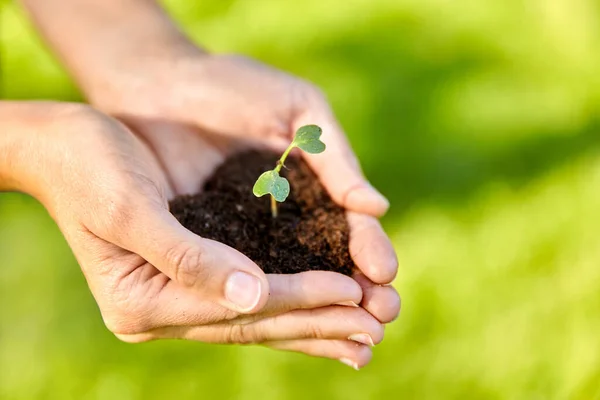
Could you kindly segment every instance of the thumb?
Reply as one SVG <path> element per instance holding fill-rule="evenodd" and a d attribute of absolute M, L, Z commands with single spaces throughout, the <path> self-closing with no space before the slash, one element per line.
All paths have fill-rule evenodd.
<path fill-rule="evenodd" d="M 303 154 L 308 163 L 317 175 L 334 201 L 343 207 L 349 210 L 378 217 L 383 216 L 389 207 L 389 201 L 367 181 L 362 172 L 358 161 L 344 133 L 332 113 L 325 99 L 309 102 L 309 107 L 299 115 L 293 126 L 294 132 L 301 126 L 311 124 L 319 125 L 323 131 L 321 139 L 327 146 L 326 154 Z"/>
<path fill-rule="evenodd" d="M 254 313 L 265 307 L 269 294 L 269 284 L 263 271 L 245 255 L 224 244 L 197 236 L 182 226 L 168 210 L 159 205 L 152 205 L 145 207 L 137 207 L 133 214 L 124 219 L 128 224 L 119 236 L 116 244 L 139 255 L 179 285 L 185 286 L 202 295 L 203 299 L 215 302 L 231 310 L 241 313 Z"/>

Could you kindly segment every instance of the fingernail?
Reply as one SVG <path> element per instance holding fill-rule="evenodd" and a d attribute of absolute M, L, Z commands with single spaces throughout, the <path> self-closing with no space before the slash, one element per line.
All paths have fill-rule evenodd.
<path fill-rule="evenodd" d="M 261 295 L 261 283 L 257 278 L 245 272 L 237 271 L 230 275 L 225 286 L 225 295 L 226 299 L 242 312 L 251 310 L 256 306 L 260 299 Z"/>
<path fill-rule="evenodd" d="M 342 301 L 344 302 L 335 303 L 336 305 L 345 306 L 353 307 L 358 308 L 359 306 L 359 305 L 352 301 Z"/>
<path fill-rule="evenodd" d="M 349 366 L 357 371 L 359 370 L 358 364 L 347 358 L 340 358 L 339 361 L 348 366 Z"/>
<path fill-rule="evenodd" d="M 348 339 L 353 341 L 373 347 L 374 343 L 370 335 L 361 333 L 362 334 L 354 334 L 349 336 Z"/>

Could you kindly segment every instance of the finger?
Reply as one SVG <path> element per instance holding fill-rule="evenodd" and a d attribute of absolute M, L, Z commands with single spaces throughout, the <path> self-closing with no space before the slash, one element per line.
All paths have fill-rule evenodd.
<path fill-rule="evenodd" d="M 379 284 L 387 284 L 393 281 L 397 273 L 398 265 L 397 257 L 394 249 L 389 239 L 376 218 L 366 215 L 360 214 L 353 212 L 347 212 L 347 218 L 350 229 L 349 249 L 353 260 L 362 273 L 372 281 Z"/>
<path fill-rule="evenodd" d="M 327 102 L 321 99 L 309 99 L 307 109 L 300 113 L 293 126 L 294 132 L 301 126 L 311 124 L 319 125 L 323 130 L 321 140 L 327 145 L 326 154 L 303 154 L 309 164 L 326 188 L 334 201 L 348 210 L 364 213 L 377 217 L 383 216 L 389 207 L 389 202 L 385 197 L 369 184 L 362 172 L 357 159 L 344 133 L 333 115 Z"/>
<path fill-rule="evenodd" d="M 152 329 L 169 326 L 193 326 L 220 323 L 224 321 L 236 319 L 236 323 L 252 322 L 270 315 L 275 315 L 297 309 L 306 309 L 317 308 L 337 304 L 358 307 L 362 297 L 362 291 L 357 281 L 349 277 L 336 273 L 325 271 L 311 271 L 288 275 L 267 275 L 271 292 L 267 303 L 260 313 L 243 316 L 209 300 L 201 298 L 188 289 L 182 287 L 173 281 L 167 283 L 160 293 L 151 300 L 151 317 L 149 322 Z"/>
<path fill-rule="evenodd" d="M 268 347 L 279 350 L 297 352 L 312 356 L 339 360 L 341 362 L 357 370 L 367 365 L 370 361 L 372 357 L 372 349 L 368 346 L 351 341 L 337 340 L 328 340 L 308 339 L 306 340 L 296 340 L 268 342 L 263 344 Z"/>
<path fill-rule="evenodd" d="M 401 303 L 400 297 L 394 287 L 388 285 L 384 286 L 378 285 L 372 282 L 361 273 L 356 273 L 353 278 L 361 285 L 363 292 L 363 298 L 360 305 L 372 315 L 381 323 L 389 323 L 396 319 L 400 311 Z"/>
<path fill-rule="evenodd" d="M 202 298 L 219 304 L 234 311 L 242 313 L 254 313 L 261 309 L 268 300 L 269 286 L 266 276 L 258 266 L 237 250 L 215 241 L 202 238 L 185 229 L 167 209 L 141 197 L 137 204 L 122 208 L 116 216 L 119 223 L 114 231 L 110 232 L 111 241 L 121 247 L 138 254 L 178 284 L 202 295 Z"/>
<path fill-rule="evenodd" d="M 268 303 L 263 309 L 261 314 L 280 314 L 297 309 L 312 309 L 337 304 L 357 307 L 362 298 L 362 291 L 358 283 L 353 279 L 342 274 L 326 271 L 309 271 L 296 274 L 282 275 L 267 275 L 271 291 Z"/>
<path fill-rule="evenodd" d="M 361 308 L 332 306 L 317 309 L 292 311 L 281 315 L 270 317 L 249 323 L 237 323 L 233 322 L 203 326 L 183 327 L 169 327 L 157 329 L 149 333 L 154 338 L 174 338 L 214 343 L 235 343 L 239 344 L 262 343 L 268 341 L 275 341 L 305 339 L 324 339 L 351 340 L 364 344 L 373 345 L 379 343 L 383 340 L 384 328 L 374 317 Z"/>

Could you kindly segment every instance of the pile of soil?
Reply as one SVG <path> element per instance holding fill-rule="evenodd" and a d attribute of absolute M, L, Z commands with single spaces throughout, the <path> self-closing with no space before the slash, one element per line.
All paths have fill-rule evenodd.
<path fill-rule="evenodd" d="M 232 157 L 216 170 L 201 192 L 195 195 L 177 197 L 170 204 L 170 211 L 186 228 L 203 237 L 212 239 L 231 246 L 246 255 L 267 273 L 289 274 L 312 270 L 328 270 L 350 275 L 354 267 L 348 250 L 349 228 L 343 208 L 334 203 L 306 163 L 298 158 L 287 158 L 286 169 L 282 169 L 281 174 L 289 180 L 292 192 L 284 203 L 279 203 L 279 214 L 276 219 L 271 216 L 269 195 L 258 198 L 253 195 L 252 190 L 254 183 L 261 173 L 274 168 L 279 155 L 266 151 L 250 151 Z"/>

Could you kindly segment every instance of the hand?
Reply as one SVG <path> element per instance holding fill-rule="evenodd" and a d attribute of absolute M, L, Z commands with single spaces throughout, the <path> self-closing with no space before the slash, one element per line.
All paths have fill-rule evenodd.
<path fill-rule="evenodd" d="M 341 129 L 321 92 L 311 84 L 243 57 L 207 55 L 187 45 L 184 52 L 179 51 L 159 59 L 129 59 L 121 63 L 129 67 L 108 71 L 108 78 L 95 85 L 87 85 L 90 100 L 109 113 L 119 116 L 133 127 L 151 144 L 165 165 L 173 165 L 172 182 L 180 193 L 195 193 L 199 188 L 195 175 L 203 176 L 207 169 L 198 165 L 206 156 L 201 150 L 203 144 L 193 145 L 195 134 L 201 130 L 209 131 L 224 137 L 252 138 L 279 151 L 288 145 L 295 129 L 300 126 L 314 123 L 323 127 L 322 140 L 328 145 L 324 155 L 303 155 L 321 180 L 335 201 L 349 210 L 348 217 L 351 228 L 350 252 L 362 273 L 356 277 L 365 294 L 361 305 L 383 323 L 393 320 L 398 314 L 401 301 L 393 287 L 379 285 L 389 284 L 394 278 L 397 270 L 397 260 L 392 246 L 375 217 L 384 214 L 388 206 L 387 201 L 369 185 L 362 174 L 358 163 Z"/>
<path fill-rule="evenodd" d="M 370 347 L 347 340 L 379 343 L 383 337 L 383 326 L 363 309 L 334 304 L 361 301 L 362 289 L 353 279 L 332 272 L 314 271 L 293 275 L 266 275 L 248 258 L 228 246 L 196 236 L 181 226 L 169 212 L 167 200 L 180 190 L 169 182 L 183 177 L 191 156 L 180 164 L 177 158 L 159 159 L 148 146 L 120 123 L 83 106 L 44 105 L 53 109 L 36 125 L 46 127 L 43 135 L 27 141 L 24 166 L 29 164 L 25 190 L 36 195 L 56 220 L 81 266 L 108 328 L 125 342 L 137 342 L 163 338 L 181 338 L 213 343 L 261 343 L 277 348 L 294 349 L 313 355 L 348 360 L 356 367 L 367 364 L 371 355 Z M 187 149 L 199 162 L 191 163 L 189 181 L 198 185 L 223 156 L 221 141 L 195 133 L 182 132 L 164 152 Z M 157 123 L 156 129 L 167 128 Z"/>
<path fill-rule="evenodd" d="M 167 59 L 148 62 L 131 69 L 122 71 L 112 71 L 114 75 L 102 85 L 102 90 L 88 92 L 91 102 L 106 112 L 125 118 L 140 118 L 157 119 L 189 124 L 205 131 L 237 137 L 251 137 L 266 141 L 274 147 L 285 149 L 297 127 L 308 124 L 319 124 L 323 129 L 322 140 L 328 145 L 326 156 L 305 154 L 306 159 L 317 174 L 334 200 L 348 210 L 380 217 L 388 208 L 388 201 L 370 186 L 362 174 L 356 158 L 322 93 L 313 85 L 244 57 L 232 56 L 208 55 L 190 50 L 191 54 L 172 60 Z"/>

